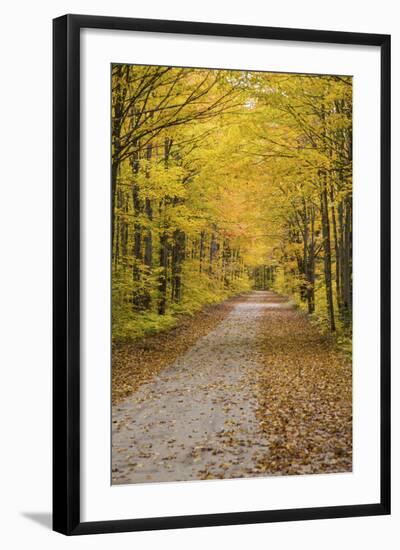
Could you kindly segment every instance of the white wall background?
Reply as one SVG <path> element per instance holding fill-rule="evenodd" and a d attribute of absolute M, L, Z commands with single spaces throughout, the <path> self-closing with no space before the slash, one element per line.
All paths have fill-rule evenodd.
<path fill-rule="evenodd" d="M 1 150 L 0 225 L 2 263 L 0 274 L 1 341 L 0 416 L 2 422 L 0 462 L 0 541 L 4 548 L 95 548 L 99 550 L 111 547 L 150 549 L 244 548 L 349 549 L 397 548 L 400 535 L 400 404 L 400 378 L 398 370 L 400 355 L 400 286 L 393 283 L 393 513 L 391 517 L 367 518 L 156 532 L 66 538 L 50 531 L 51 489 L 51 110 L 51 18 L 67 13 L 75 13 L 204 21 L 384 33 L 392 33 L 393 75 L 393 256 L 393 282 L 400 277 L 400 217 L 395 218 L 400 198 L 397 182 L 400 174 L 400 125 L 398 99 L 400 95 L 400 43 L 399 12 L 397 0 L 364 1 L 332 0 L 328 3 L 317 0 L 246 1 L 241 3 L 230 0 L 191 2 L 175 0 L 134 3 L 121 1 L 60 0 L 56 3 L 45 0 L 34 2 L 15 0 L 2 8 L 0 111 Z"/>

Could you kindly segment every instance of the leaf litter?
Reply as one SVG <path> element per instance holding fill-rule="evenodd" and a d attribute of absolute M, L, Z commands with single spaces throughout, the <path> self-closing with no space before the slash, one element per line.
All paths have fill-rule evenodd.
<path fill-rule="evenodd" d="M 194 316 L 182 316 L 178 325 L 170 330 L 141 338 L 132 342 L 124 342 L 117 344 L 113 344 L 112 355 L 112 403 L 116 404 L 137 390 L 141 385 L 150 381 L 163 369 L 174 362 L 178 357 L 182 355 L 202 336 L 207 334 L 228 315 L 240 297 L 235 297 L 220 304 L 207 306 Z"/>
<path fill-rule="evenodd" d="M 352 387 L 351 364 L 336 346 L 333 338 L 322 334 L 310 322 L 305 314 L 293 308 L 287 299 L 272 292 L 255 292 L 192 319 L 170 333 L 149 338 L 134 349 L 117 350 L 117 378 L 118 382 L 113 413 L 113 484 L 198 479 L 223 479 L 258 476 L 345 472 L 352 470 Z M 144 363 L 146 367 L 137 379 L 131 380 Z"/>

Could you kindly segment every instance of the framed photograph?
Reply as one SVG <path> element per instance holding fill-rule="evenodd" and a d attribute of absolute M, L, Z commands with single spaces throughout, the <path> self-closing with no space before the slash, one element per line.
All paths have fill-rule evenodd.
<path fill-rule="evenodd" d="M 54 19 L 54 530 L 68 535 L 390 514 L 390 37 L 386 35 L 75 15 Z"/>

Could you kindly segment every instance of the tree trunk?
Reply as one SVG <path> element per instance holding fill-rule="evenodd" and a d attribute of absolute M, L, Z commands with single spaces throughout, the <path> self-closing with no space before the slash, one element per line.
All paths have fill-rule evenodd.
<path fill-rule="evenodd" d="M 117 182 L 120 165 L 121 135 L 121 131 L 123 120 L 123 114 L 124 102 L 126 95 L 126 88 L 121 86 L 120 80 L 123 72 L 123 66 L 118 64 L 112 77 L 117 79 L 116 90 L 115 94 L 112 94 L 115 99 L 112 116 L 112 156 L 111 179 L 112 186 L 111 195 L 111 218 L 112 224 L 111 247 L 113 247 L 115 230 L 115 207 L 117 188 Z"/>
<path fill-rule="evenodd" d="M 344 276 L 343 285 L 343 311 L 344 323 L 347 328 L 351 325 L 352 309 L 352 233 L 352 211 L 351 196 L 347 196 L 345 202 L 345 214 L 344 237 L 344 268 L 343 272 Z"/>
<path fill-rule="evenodd" d="M 167 232 L 167 228 L 164 221 L 164 225 L 160 231 L 160 239 L 159 262 L 160 271 L 158 279 L 158 311 L 159 315 L 165 315 L 167 303 L 168 273 L 168 263 L 169 249 Z M 169 157 L 172 145 L 172 140 L 167 137 L 164 141 L 164 165 L 166 170 L 168 169 Z M 160 203 L 160 219 L 163 206 L 166 207 L 166 204 Z"/>
<path fill-rule="evenodd" d="M 180 302 L 182 295 L 182 266 L 185 256 L 185 233 L 181 230 L 178 229 L 174 231 L 173 238 L 173 242 L 171 264 L 171 268 L 172 274 L 171 278 L 172 282 L 171 294 L 171 298 L 173 302 Z"/>
<path fill-rule="evenodd" d="M 202 273 L 203 269 L 203 263 L 205 247 L 205 243 L 206 235 L 205 231 L 201 231 L 200 236 L 199 256 L 199 272 Z"/>
<path fill-rule="evenodd" d="M 161 270 L 158 280 L 158 291 L 159 295 L 158 302 L 158 315 L 164 315 L 166 311 L 167 295 L 167 280 L 168 258 L 168 245 L 166 233 L 162 233 L 160 237 L 160 244 L 159 263 Z"/>
<path fill-rule="evenodd" d="M 336 297 L 336 301 L 339 314 L 341 318 L 342 310 L 341 290 L 340 277 L 341 271 L 340 260 L 340 256 L 337 227 L 335 205 L 335 200 L 333 185 L 331 181 L 330 190 L 331 212 L 333 235 L 334 239 L 335 259 L 335 277 Z"/>
<path fill-rule="evenodd" d="M 309 314 L 314 313 L 315 309 L 315 211 L 313 205 L 310 210 L 310 221 L 311 225 L 310 232 L 310 244 L 308 258 L 308 279 L 307 296 L 308 310 Z"/>
<path fill-rule="evenodd" d="M 214 270 L 213 266 L 214 260 L 216 256 L 218 245 L 215 238 L 215 234 L 213 232 L 211 235 L 210 245 L 209 264 L 209 274 L 212 275 L 214 274 Z"/>
<path fill-rule="evenodd" d="M 125 219 L 121 220 L 120 229 L 121 236 L 120 238 L 121 244 L 121 248 L 122 262 L 124 267 L 128 266 L 127 265 L 128 246 L 129 232 L 129 225 L 126 216 L 128 215 L 129 207 L 129 201 L 128 194 L 120 192 L 119 195 L 119 207 L 124 209 L 124 218 Z"/>
<path fill-rule="evenodd" d="M 327 309 L 329 322 L 331 331 L 334 332 L 336 328 L 335 323 L 333 300 L 332 283 L 331 243 L 330 228 L 328 205 L 327 188 L 326 174 L 324 173 L 322 177 L 323 186 L 321 194 L 321 215 L 323 239 L 324 257 L 324 268 L 326 291 Z"/>
<path fill-rule="evenodd" d="M 116 211 L 115 207 L 117 188 L 117 181 L 119 169 L 119 161 L 113 159 L 119 154 L 115 151 L 119 148 L 115 144 L 113 152 L 113 156 L 111 172 L 112 191 L 111 194 L 111 216 L 112 226 L 111 245 L 114 246 L 115 223 Z M 114 138 L 114 142 L 118 142 L 118 138 Z"/>
<path fill-rule="evenodd" d="M 132 194 L 135 223 L 134 221 L 133 244 L 133 259 L 132 276 L 134 285 L 132 301 L 134 309 L 141 310 L 143 309 L 142 299 L 141 276 L 142 254 L 141 243 L 142 239 L 141 230 L 141 225 L 138 220 L 141 213 L 141 203 L 140 203 L 138 186 L 134 183 L 132 187 Z"/>
<path fill-rule="evenodd" d="M 153 214 L 151 200 L 146 196 L 144 208 L 147 219 L 147 227 L 145 231 L 143 239 L 144 247 L 144 262 L 143 291 L 141 300 L 143 309 L 150 309 L 151 305 L 150 283 L 149 280 L 151 275 L 152 267 L 153 246 L 152 233 L 152 228 Z M 146 152 L 146 157 L 147 161 L 150 161 L 152 157 L 152 145 L 151 143 L 147 145 Z M 149 178 L 150 176 L 149 168 L 146 166 L 146 177 Z"/>

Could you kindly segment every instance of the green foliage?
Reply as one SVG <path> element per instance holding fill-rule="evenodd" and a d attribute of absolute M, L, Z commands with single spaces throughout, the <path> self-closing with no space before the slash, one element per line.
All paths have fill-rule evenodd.
<path fill-rule="evenodd" d="M 134 313 L 130 308 L 117 306 L 113 307 L 112 327 L 113 325 L 113 341 L 126 342 L 134 340 L 152 334 L 173 328 L 177 323 L 178 317 L 174 316 L 173 312 L 163 315 L 159 315 L 153 311 L 147 311 L 140 313 Z"/>

